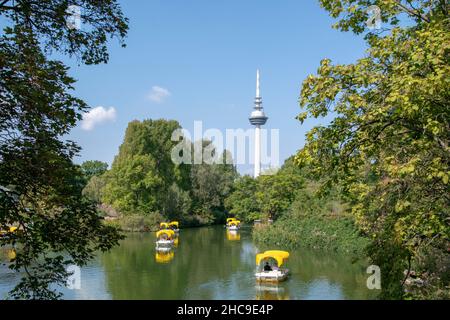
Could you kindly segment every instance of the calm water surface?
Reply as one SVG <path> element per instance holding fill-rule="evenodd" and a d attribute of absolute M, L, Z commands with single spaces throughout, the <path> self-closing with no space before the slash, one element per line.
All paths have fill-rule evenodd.
<path fill-rule="evenodd" d="M 352 264 L 348 257 L 339 255 L 302 249 L 292 251 L 288 264 L 291 274 L 287 281 L 277 286 L 271 285 L 257 285 L 254 278 L 256 252 L 268 249 L 283 249 L 281 248 L 257 248 L 252 242 L 250 229 L 244 227 L 236 234 L 230 234 L 221 226 L 180 230 L 179 245 L 170 255 L 157 255 L 155 248 L 155 233 L 141 234 L 131 234 L 110 252 L 98 255 L 95 260 L 81 270 L 81 290 L 62 289 L 65 299 L 372 299 L 375 293 L 366 288 L 366 264 Z M 0 297 L 4 298 L 6 294 L 17 283 L 18 277 L 3 264 L 0 267 Z M 9 253 L 4 250 L 0 256 L 6 257 Z"/>

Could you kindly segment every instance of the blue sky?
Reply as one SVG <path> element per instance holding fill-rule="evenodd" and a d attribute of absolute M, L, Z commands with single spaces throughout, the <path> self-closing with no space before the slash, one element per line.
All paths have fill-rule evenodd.
<path fill-rule="evenodd" d="M 79 124 L 68 137 L 78 142 L 83 149 L 75 162 L 80 163 L 86 160 L 101 160 L 111 164 L 122 141 L 128 122 L 135 120 L 166 118 L 178 120 L 183 127 L 193 132 L 194 121 L 202 120 L 204 129 L 250 128 L 248 117 L 252 109 L 255 92 L 255 74 L 258 67 L 261 71 L 261 91 L 266 113 L 269 117 L 266 127 L 280 129 L 280 157 L 282 161 L 303 146 L 305 133 L 320 121 L 311 119 L 302 125 L 294 118 L 300 111 L 298 100 L 301 84 L 308 74 L 315 73 L 322 58 L 330 58 L 336 63 L 350 63 L 364 55 L 365 45 L 363 39 L 350 33 L 343 33 L 331 28 L 333 21 L 315 0 L 230 0 L 226 1 L 196 0 L 150 0 L 121 1 L 125 14 L 130 18 L 130 29 L 125 48 L 121 48 L 114 40 L 110 46 L 110 60 L 108 64 L 96 66 L 79 66 L 76 61 L 65 60 L 71 67 L 70 74 L 77 79 L 76 94 L 94 108 L 100 106 L 107 108 L 113 107 L 115 112 L 109 119 L 86 130 Z M 149 97 L 154 86 L 168 90 L 169 95 L 160 94 L 161 101 L 152 101 Z M 240 172 L 247 172 L 248 168 L 240 167 Z"/>

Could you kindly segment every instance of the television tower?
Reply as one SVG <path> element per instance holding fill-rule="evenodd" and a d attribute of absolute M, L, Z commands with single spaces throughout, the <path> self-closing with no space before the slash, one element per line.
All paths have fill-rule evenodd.
<path fill-rule="evenodd" d="M 262 98 L 260 94 L 260 75 L 259 70 L 257 70 L 256 81 L 256 95 L 254 103 L 255 104 L 254 109 L 251 114 L 249 118 L 250 123 L 255 126 L 255 152 L 254 157 L 255 155 L 254 168 L 254 177 L 257 178 L 261 173 L 261 126 L 267 122 L 268 118 L 265 114 L 263 110 L 262 103 Z"/>

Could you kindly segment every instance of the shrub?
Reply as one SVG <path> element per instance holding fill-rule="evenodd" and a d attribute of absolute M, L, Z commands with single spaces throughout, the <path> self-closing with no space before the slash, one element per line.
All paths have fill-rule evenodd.
<path fill-rule="evenodd" d="M 159 227 L 159 223 L 165 220 L 163 216 L 158 213 L 152 213 L 146 216 L 138 215 L 126 215 L 114 220 L 105 221 L 105 223 L 112 225 L 118 226 L 122 231 L 129 232 L 141 232 L 156 231 Z"/>
<path fill-rule="evenodd" d="M 295 199 L 286 213 L 281 216 L 273 225 L 265 226 L 255 229 L 253 233 L 254 240 L 258 243 L 266 245 L 273 245 L 290 248 L 301 247 L 307 247 L 333 251 L 350 254 L 360 257 L 364 255 L 364 250 L 368 243 L 367 239 L 362 236 L 355 225 L 353 218 L 345 213 L 346 205 L 332 195 L 320 197 L 315 193 L 314 188 L 310 188 L 298 193 Z"/>

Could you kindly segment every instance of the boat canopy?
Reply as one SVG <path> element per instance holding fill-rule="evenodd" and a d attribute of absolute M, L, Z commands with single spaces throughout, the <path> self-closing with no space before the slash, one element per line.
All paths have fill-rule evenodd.
<path fill-rule="evenodd" d="M 230 222 L 227 224 L 230 226 L 236 226 L 240 224 L 241 222 L 238 220 L 234 220 Z"/>
<path fill-rule="evenodd" d="M 228 223 L 232 221 L 236 221 L 238 219 L 234 218 L 227 218 L 226 222 Z"/>
<path fill-rule="evenodd" d="M 171 239 L 173 238 L 175 234 L 174 231 L 170 230 L 161 230 L 156 233 L 156 237 L 159 238 L 164 235 L 165 235 L 169 238 Z"/>
<path fill-rule="evenodd" d="M 167 229 L 169 227 L 169 223 L 165 222 L 161 222 L 160 225 L 160 229 Z"/>
<path fill-rule="evenodd" d="M 261 262 L 268 259 L 274 259 L 279 267 L 285 263 L 289 256 L 289 253 L 286 251 L 274 250 L 270 250 L 256 255 L 256 265 L 260 265 Z"/>
<path fill-rule="evenodd" d="M 7 234 L 8 233 L 13 233 L 17 231 L 18 229 L 18 227 L 12 226 L 13 227 L 9 227 L 8 230 L 1 230 L 0 228 L 0 234 L 3 235 Z"/>
<path fill-rule="evenodd" d="M 179 222 L 177 221 L 173 221 L 168 224 L 169 227 L 173 226 L 177 228 L 179 227 Z"/>

